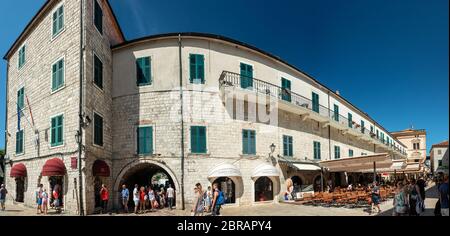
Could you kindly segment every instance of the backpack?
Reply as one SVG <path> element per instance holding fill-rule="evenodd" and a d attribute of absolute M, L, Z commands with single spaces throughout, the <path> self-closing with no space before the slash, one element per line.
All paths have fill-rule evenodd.
<path fill-rule="evenodd" d="M 223 205 L 225 201 L 225 198 L 223 192 L 219 190 L 218 197 L 216 204 L 219 205 Z"/>

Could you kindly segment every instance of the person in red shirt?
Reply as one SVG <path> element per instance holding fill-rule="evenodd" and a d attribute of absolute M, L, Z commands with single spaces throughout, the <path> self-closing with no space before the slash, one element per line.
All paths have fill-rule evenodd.
<path fill-rule="evenodd" d="M 144 187 L 142 187 L 140 188 L 139 197 L 140 211 L 141 213 L 145 213 L 145 206 L 146 196 L 146 192 Z"/>
<path fill-rule="evenodd" d="M 105 185 L 106 184 L 102 184 L 102 187 L 100 191 L 100 195 L 102 203 L 102 212 L 101 212 L 102 214 L 106 212 L 107 212 L 107 206 L 109 198 L 109 192 Z"/>

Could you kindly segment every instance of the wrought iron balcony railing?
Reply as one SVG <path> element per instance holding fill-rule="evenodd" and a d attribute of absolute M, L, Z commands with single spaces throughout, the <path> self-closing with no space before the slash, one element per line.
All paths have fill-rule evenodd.
<path fill-rule="evenodd" d="M 319 101 L 314 101 L 294 92 L 290 89 L 281 87 L 255 78 L 253 78 L 236 73 L 227 71 L 223 71 L 219 79 L 220 86 L 238 87 L 244 90 L 246 90 L 275 98 L 294 105 L 307 109 L 316 113 L 323 117 L 327 118 L 332 121 L 340 124 L 345 127 L 350 128 L 385 145 L 395 151 L 405 154 L 398 148 L 376 137 L 376 135 L 365 127 L 361 127 L 361 125 L 340 114 L 336 114 L 335 111 L 331 110 L 326 107 L 319 104 Z"/>

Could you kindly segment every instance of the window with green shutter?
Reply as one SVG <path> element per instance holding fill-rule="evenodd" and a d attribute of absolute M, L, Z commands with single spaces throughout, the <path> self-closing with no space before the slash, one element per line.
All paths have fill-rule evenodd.
<path fill-rule="evenodd" d="M 94 144 L 99 146 L 103 146 L 103 117 L 95 113 L 94 114 Z"/>
<path fill-rule="evenodd" d="M 365 127 L 365 123 L 362 119 L 361 121 L 361 133 L 364 133 Z"/>
<path fill-rule="evenodd" d="M 16 154 L 22 154 L 24 150 L 24 132 L 25 131 L 21 130 L 17 132 L 16 133 Z"/>
<path fill-rule="evenodd" d="M 245 89 L 253 87 L 253 67 L 250 65 L 243 63 L 241 63 L 240 66 L 240 75 L 241 88 Z"/>
<path fill-rule="evenodd" d="M 352 149 L 349 149 L 349 154 L 348 155 L 349 157 L 353 157 L 354 153 Z"/>
<path fill-rule="evenodd" d="M 373 133 L 374 133 L 374 128 L 371 124 L 370 128 L 370 132 Z"/>
<path fill-rule="evenodd" d="M 23 109 L 24 107 L 24 87 L 22 87 L 19 91 L 18 89 L 17 96 L 17 104 L 19 108 L 19 109 Z"/>
<path fill-rule="evenodd" d="M 60 59 L 60 60 L 53 64 L 52 67 L 52 91 L 55 91 L 59 89 L 64 86 L 64 59 Z"/>
<path fill-rule="evenodd" d="M 205 72 L 204 67 L 204 55 L 196 54 L 190 54 L 190 83 L 199 84 L 203 84 L 205 83 L 205 79 L 204 72 Z"/>
<path fill-rule="evenodd" d="M 246 155 L 255 155 L 256 153 L 256 134 L 254 130 L 243 130 L 242 134 L 243 142 L 243 154 Z"/>
<path fill-rule="evenodd" d="M 380 131 L 376 130 L 376 138 L 379 139 L 379 132 Z"/>
<path fill-rule="evenodd" d="M 192 153 L 203 154 L 207 152 L 206 145 L 206 127 L 202 126 L 191 126 L 191 151 Z"/>
<path fill-rule="evenodd" d="M 349 128 L 353 128 L 353 124 L 352 115 L 351 113 L 348 113 L 348 126 Z"/>
<path fill-rule="evenodd" d="M 149 126 L 150 127 L 139 127 L 137 130 L 137 139 L 138 137 L 137 144 L 137 153 L 141 155 L 144 155 L 153 154 L 153 127 Z"/>
<path fill-rule="evenodd" d="M 103 32 L 103 12 L 101 7 L 97 0 L 93 0 L 94 2 L 94 24 L 98 31 L 102 34 Z"/>
<path fill-rule="evenodd" d="M 339 122 L 339 106 L 335 104 L 334 105 L 334 113 L 333 117 L 335 121 Z"/>
<path fill-rule="evenodd" d="M 314 152 L 314 159 L 316 160 L 320 160 L 321 158 L 321 143 L 316 141 L 315 140 L 313 144 Z"/>
<path fill-rule="evenodd" d="M 293 155 L 293 140 L 292 136 L 283 135 L 283 155 L 286 157 L 292 157 Z"/>
<path fill-rule="evenodd" d="M 291 81 L 284 78 L 282 78 L 282 84 L 281 82 L 282 92 L 282 100 L 286 101 L 291 102 Z"/>
<path fill-rule="evenodd" d="M 334 149 L 335 159 L 340 159 L 340 147 L 338 146 L 334 146 Z"/>
<path fill-rule="evenodd" d="M 19 49 L 18 66 L 19 69 L 22 68 L 25 63 L 26 59 L 26 45 L 24 45 Z"/>
<path fill-rule="evenodd" d="M 102 62 L 97 55 L 94 54 L 94 81 L 95 85 L 101 89 L 103 89 L 103 64 Z"/>
<path fill-rule="evenodd" d="M 52 147 L 59 146 L 63 144 L 63 115 L 58 116 L 54 117 L 51 120 L 51 145 Z"/>
<path fill-rule="evenodd" d="M 137 81 L 137 85 L 140 86 L 150 85 L 152 84 L 151 75 L 151 58 L 149 57 L 141 57 L 143 58 L 138 58 L 136 61 Z"/>
<path fill-rule="evenodd" d="M 319 104 L 319 95 L 313 92 L 312 93 L 312 110 L 315 112 L 319 113 L 319 109 L 320 105 Z"/>
<path fill-rule="evenodd" d="M 52 26 L 52 30 L 53 36 L 54 37 L 60 33 L 64 28 L 64 7 L 63 5 L 53 12 L 52 22 L 53 22 Z"/>

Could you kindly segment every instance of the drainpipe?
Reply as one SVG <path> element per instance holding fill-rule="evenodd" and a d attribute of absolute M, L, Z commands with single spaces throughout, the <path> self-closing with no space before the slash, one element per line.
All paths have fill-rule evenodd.
<path fill-rule="evenodd" d="M 82 100 L 83 92 L 82 90 L 83 86 L 83 82 L 84 66 L 83 68 L 84 60 L 84 48 L 83 35 L 84 31 L 83 14 L 84 0 L 81 0 L 80 3 L 80 69 L 79 67 L 80 75 L 79 73 L 80 78 L 79 85 L 79 126 L 77 131 L 79 136 L 78 145 L 78 161 L 77 166 L 78 164 L 79 190 L 79 215 L 84 216 L 83 192 L 82 169 L 82 155 L 83 125 L 83 105 L 82 107 L 83 99 Z"/>
<path fill-rule="evenodd" d="M 184 119 L 183 90 L 183 86 L 182 65 L 182 50 L 181 35 L 180 33 L 178 38 L 179 54 L 179 78 L 180 94 L 181 122 L 181 196 L 182 210 L 185 210 L 184 187 L 184 163 L 185 159 L 184 136 Z"/>
<path fill-rule="evenodd" d="M 10 65 L 8 60 L 6 60 L 6 102 L 5 121 L 5 144 L 5 150 L 3 160 L 3 167 L 5 171 L 4 172 L 3 183 L 7 184 L 6 183 L 6 159 L 7 152 L 8 128 L 8 110 L 9 92 L 8 87 L 9 83 L 8 79 L 9 71 L 9 65 Z"/>

